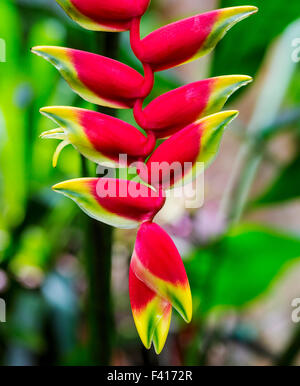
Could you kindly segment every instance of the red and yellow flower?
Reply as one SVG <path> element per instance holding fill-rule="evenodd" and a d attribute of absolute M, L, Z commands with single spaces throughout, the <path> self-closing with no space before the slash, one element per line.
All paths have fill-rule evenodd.
<path fill-rule="evenodd" d="M 197 162 L 207 167 L 217 155 L 224 128 L 238 115 L 237 111 L 220 112 L 230 95 L 242 86 L 250 82 L 251 78 L 243 75 L 223 76 L 198 81 L 169 92 L 156 98 L 143 109 L 143 102 L 152 90 L 154 82 L 154 72 L 168 69 L 186 63 L 210 52 L 231 27 L 257 11 L 256 7 L 244 6 L 221 9 L 188 18 L 158 29 L 144 38 L 140 39 L 140 21 L 151 0 L 57 0 L 70 17 L 85 28 L 98 31 L 121 31 L 130 30 L 131 47 L 143 66 L 144 76 L 132 68 L 115 60 L 91 53 L 68 48 L 43 46 L 34 47 L 32 51 L 54 65 L 73 90 L 84 99 L 92 103 L 113 108 L 133 108 L 136 121 L 145 130 L 146 135 L 133 126 L 120 120 L 101 113 L 72 107 L 46 107 L 41 109 L 42 113 L 54 121 L 59 127 L 42 133 L 42 137 L 62 140 L 53 157 L 54 167 L 62 148 L 71 143 L 82 155 L 99 164 L 111 162 L 117 167 L 129 167 L 133 161 L 138 174 L 137 179 L 131 180 L 119 178 L 80 178 L 59 183 L 53 187 L 55 191 L 69 197 L 86 213 L 93 218 L 118 228 L 138 228 L 137 237 L 129 269 L 129 292 L 132 311 L 138 334 L 147 349 L 153 344 L 156 352 L 161 353 L 167 338 L 173 307 L 187 323 L 192 319 L 192 295 L 183 262 L 172 240 L 164 230 L 152 221 L 165 203 L 165 191 L 174 187 L 178 183 L 190 182 L 198 176 Z M 165 141 L 156 147 L 156 139 L 167 137 Z M 126 160 L 123 164 L 119 158 L 120 153 L 126 155 Z M 159 173 L 154 175 L 155 168 L 159 168 Z M 171 169 L 174 163 L 179 169 Z"/>

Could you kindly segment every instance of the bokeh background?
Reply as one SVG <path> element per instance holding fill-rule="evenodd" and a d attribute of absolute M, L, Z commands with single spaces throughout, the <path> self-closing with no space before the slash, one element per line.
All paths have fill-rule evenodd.
<path fill-rule="evenodd" d="M 184 199 L 170 200 L 156 220 L 171 234 L 183 257 L 190 280 L 194 305 L 194 316 L 191 325 L 186 325 L 174 314 L 170 333 L 165 349 L 159 357 L 143 349 L 134 326 L 129 303 L 127 278 L 129 261 L 135 237 L 135 231 L 114 231 L 112 247 L 111 304 L 108 310 L 101 296 L 97 296 L 97 283 L 106 280 L 93 264 L 107 251 L 104 238 L 90 231 L 89 219 L 70 201 L 54 194 L 50 188 L 55 183 L 87 173 L 94 175 L 95 165 L 84 163 L 76 151 L 69 147 L 63 151 L 56 170 L 51 167 L 52 155 L 57 143 L 40 139 L 38 134 L 55 126 L 39 114 L 39 108 L 48 105 L 71 105 L 94 109 L 74 94 L 52 66 L 29 52 L 34 45 L 59 45 L 101 53 L 105 52 L 107 34 L 97 34 L 81 29 L 66 16 L 54 0 L 0 0 L 0 37 L 6 46 L 6 61 L 0 62 L 0 294 L 7 304 L 6 323 L 0 323 L 0 365 L 85 365 L 110 363 L 116 365 L 158 364 L 163 365 L 300 365 L 300 322 L 292 321 L 293 299 L 300 298 L 300 7 L 299 0 L 255 0 L 248 2 L 261 8 L 259 13 L 235 26 L 219 44 L 213 54 L 177 69 L 156 74 L 156 85 L 149 99 L 183 84 L 211 76 L 230 74 L 246 74 L 254 77 L 254 82 L 232 98 L 226 107 L 240 109 L 240 116 L 226 133 L 217 160 L 205 173 L 205 204 L 199 209 L 186 209 Z M 171 21 L 216 8 L 246 4 L 239 0 L 154 0 L 142 23 L 143 35 Z M 140 65 L 130 50 L 128 33 L 121 33 L 117 58 L 141 71 Z M 118 111 L 118 117 L 134 124 L 132 111 Z M 108 313 L 111 319 L 108 332 L 107 323 L 102 324 Z M 103 345 L 107 348 L 107 355 L 103 359 Z"/>

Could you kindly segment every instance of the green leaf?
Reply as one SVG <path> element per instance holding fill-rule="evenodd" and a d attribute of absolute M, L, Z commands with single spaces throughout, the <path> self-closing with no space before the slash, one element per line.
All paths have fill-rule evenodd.
<path fill-rule="evenodd" d="M 280 276 L 286 267 L 293 262 L 300 261 L 300 239 L 279 232 L 272 229 L 260 227 L 255 225 L 241 225 L 233 230 L 217 243 L 207 248 L 197 250 L 191 258 L 185 264 L 189 278 L 195 305 L 199 305 L 196 311 L 201 313 L 209 311 L 216 307 L 239 307 L 246 306 L 252 301 L 263 295 Z"/>
<path fill-rule="evenodd" d="M 299 17 L 299 0 L 290 0 L 286 6 L 283 4 L 282 0 L 274 0 L 270 1 L 262 0 L 251 0 L 249 4 L 259 7 L 259 12 L 253 17 L 244 21 L 235 27 L 216 49 L 213 61 L 213 66 L 212 73 L 218 75 L 223 74 L 242 73 L 254 76 L 261 64 L 261 60 L 265 53 L 271 41 L 283 32 L 287 25 Z M 219 5 L 219 7 L 241 6 L 241 0 L 222 0 Z M 241 45 L 236 43 L 241 41 Z"/>

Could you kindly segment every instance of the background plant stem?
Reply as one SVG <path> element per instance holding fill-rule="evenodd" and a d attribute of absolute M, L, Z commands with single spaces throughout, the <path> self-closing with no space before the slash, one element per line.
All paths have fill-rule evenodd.
<path fill-rule="evenodd" d="M 88 298 L 89 322 L 89 338 L 90 354 L 93 364 L 98 365 L 107 365 L 111 364 L 114 330 L 114 322 L 111 291 L 112 246 L 113 232 L 112 227 L 92 219 L 88 219 L 87 233 L 86 260 L 89 291 Z M 96 37 L 98 53 L 104 56 L 116 59 L 118 48 L 118 40 L 119 34 L 115 33 L 97 33 Z M 114 116 L 116 115 L 116 110 L 98 107 L 97 110 L 103 113 Z M 86 169 L 83 162 L 83 170 Z"/>
<path fill-rule="evenodd" d="M 289 343 L 288 344 L 286 348 L 279 357 L 275 363 L 275 365 L 280 366 L 292 366 L 294 363 L 300 351 L 300 328 L 298 327 L 297 327 L 294 332 Z"/>
<path fill-rule="evenodd" d="M 233 225 L 239 222 L 244 212 L 255 177 L 264 156 L 266 146 L 269 140 L 273 138 L 277 134 L 284 131 L 292 125 L 296 125 L 299 124 L 300 118 L 300 110 L 297 108 L 282 113 L 270 126 L 261 128 L 256 136 L 249 137 L 241 150 L 238 162 L 243 165 L 240 171 L 237 171 L 237 175 L 236 182 L 233 175 L 233 183 L 235 180 L 235 186 L 228 189 L 224 196 L 222 206 L 222 211 L 227 214 L 227 219 L 229 223 Z"/>

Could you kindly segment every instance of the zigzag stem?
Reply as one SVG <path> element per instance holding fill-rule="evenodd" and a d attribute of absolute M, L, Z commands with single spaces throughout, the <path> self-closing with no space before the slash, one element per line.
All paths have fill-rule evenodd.
<path fill-rule="evenodd" d="M 146 98 L 151 92 L 153 88 L 154 84 L 154 72 L 151 67 L 148 63 L 144 63 L 141 59 L 141 48 L 140 44 L 141 40 L 140 35 L 140 27 L 141 17 L 137 17 L 132 20 L 130 30 L 130 42 L 132 50 L 138 60 L 140 60 L 143 66 L 144 72 L 144 83 L 141 90 L 141 94 L 143 97 L 136 100 L 133 110 L 134 117 L 139 126 L 145 130 L 149 138 L 151 138 L 150 141 L 154 139 L 155 141 L 155 136 L 153 131 L 146 129 L 146 125 L 145 120 L 142 109 L 143 103 Z"/>

